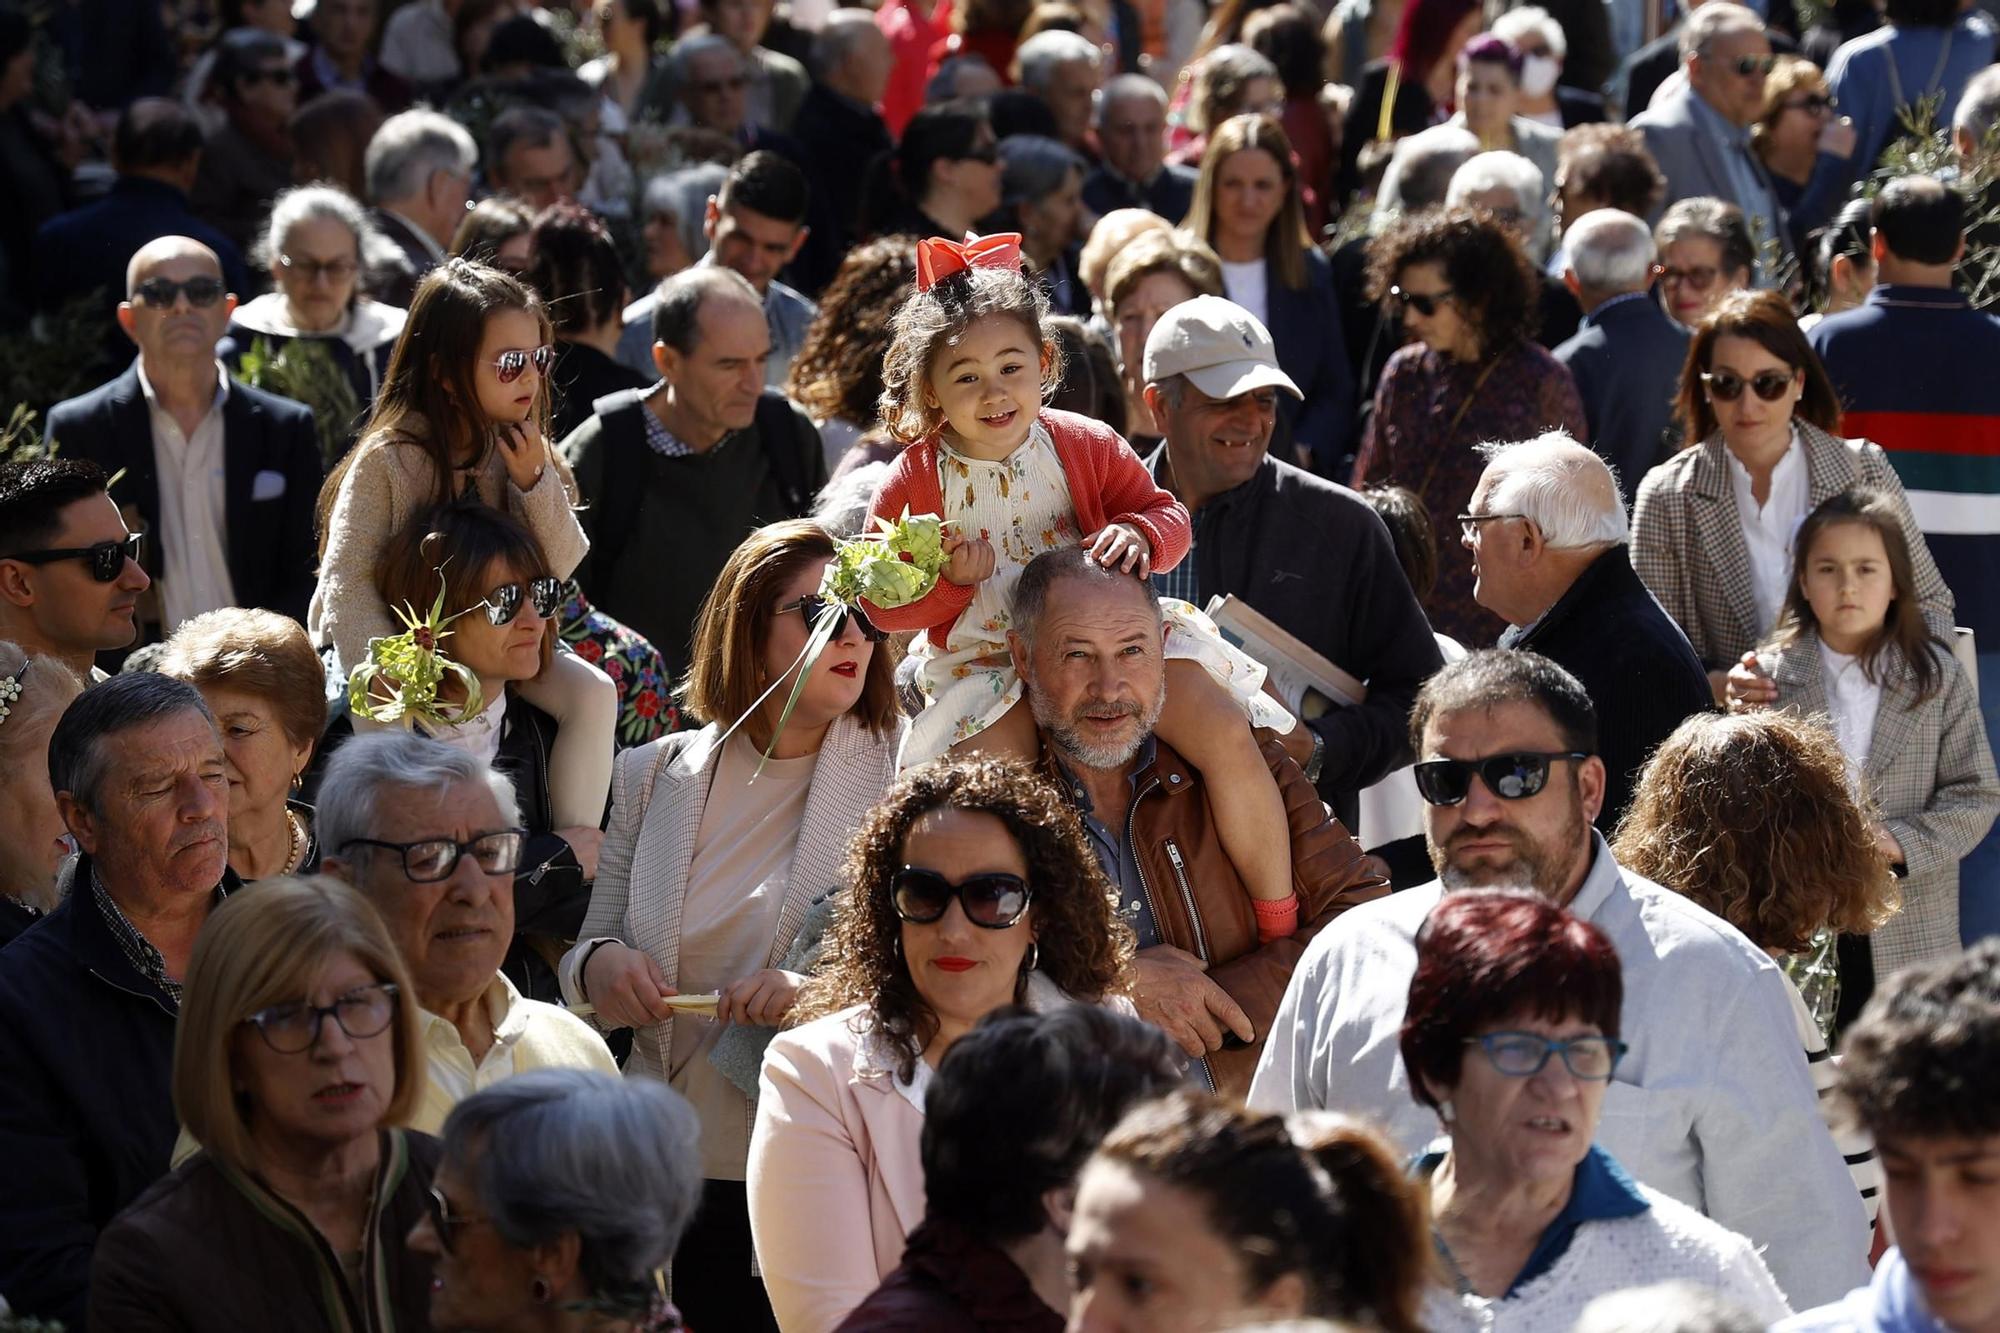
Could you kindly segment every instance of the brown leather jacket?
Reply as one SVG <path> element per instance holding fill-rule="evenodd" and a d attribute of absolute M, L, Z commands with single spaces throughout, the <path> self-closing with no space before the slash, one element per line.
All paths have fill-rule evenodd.
<path fill-rule="evenodd" d="M 1175 946 L 1208 962 L 1209 976 L 1243 1008 L 1258 1036 L 1249 1045 L 1230 1044 L 1206 1057 L 1217 1092 L 1240 1101 L 1247 1093 L 1260 1053 L 1292 972 L 1313 935 L 1348 908 L 1386 895 L 1390 888 L 1340 821 L 1330 815 L 1303 773 L 1274 740 L 1261 747 L 1283 797 L 1291 833 L 1295 889 L 1300 899 L 1300 923 L 1296 934 L 1260 946 L 1249 895 L 1220 841 L 1199 773 L 1157 736 L 1153 761 L 1134 775 L 1134 798 L 1121 831 L 1132 846 L 1161 943 Z M 1050 755 L 1043 759 L 1060 789 L 1069 790 Z"/>

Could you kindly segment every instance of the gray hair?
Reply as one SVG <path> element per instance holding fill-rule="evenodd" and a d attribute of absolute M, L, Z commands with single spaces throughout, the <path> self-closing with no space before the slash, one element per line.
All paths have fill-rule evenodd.
<path fill-rule="evenodd" d="M 1016 52 L 1020 85 L 1030 92 L 1044 91 L 1053 80 L 1056 70 L 1066 64 L 1089 63 L 1094 69 L 1100 67 L 1102 56 L 1097 46 L 1079 33 L 1058 29 L 1049 29 L 1037 33 L 1021 43 Z"/>
<path fill-rule="evenodd" d="M 1954 111 L 1953 130 L 1969 137 L 1976 148 L 1987 148 L 1989 138 L 2000 121 L 2000 66 L 1989 66 L 1976 74 L 1967 84 Z"/>
<path fill-rule="evenodd" d="M 252 262 L 268 270 L 279 263 L 294 228 L 303 222 L 325 220 L 341 224 L 354 236 L 357 260 L 365 266 L 372 255 L 379 255 L 385 239 L 358 201 L 341 189 L 329 184 L 314 184 L 290 188 L 276 196 L 262 228 L 251 249 Z"/>
<path fill-rule="evenodd" d="M 1642 291 L 1649 286 L 1657 252 L 1652 233 L 1643 220 L 1619 209 L 1596 209 L 1573 222 L 1563 235 L 1569 265 L 1583 288 L 1596 293 L 1618 293 Z"/>
<path fill-rule="evenodd" d="M 728 177 L 728 168 L 718 163 L 700 163 L 650 177 L 643 188 L 641 219 L 664 213 L 674 218 L 676 230 L 691 261 L 701 259 L 710 247 L 704 229 L 706 201 L 719 193 Z"/>
<path fill-rule="evenodd" d="M 491 792 L 507 825 L 518 825 L 522 815 L 512 781 L 477 755 L 411 732 L 395 729 L 354 736 L 331 755 L 317 793 L 315 828 L 322 849 L 328 856 L 342 856 L 354 840 L 372 837 L 386 791 L 441 793 L 460 785 L 483 785 Z"/>
<path fill-rule="evenodd" d="M 1759 1333 L 1766 1323 L 1709 1289 L 1684 1280 L 1615 1291 L 1595 1298 L 1585 1306 L 1571 1333 Z"/>
<path fill-rule="evenodd" d="M 1377 192 L 1377 205 L 1371 217 L 1371 232 L 1382 234 L 1399 216 L 1417 212 L 1442 203 L 1457 170 L 1481 151 L 1479 138 L 1465 126 L 1440 124 L 1398 140 Z"/>
<path fill-rule="evenodd" d="M 1629 539 L 1625 504 L 1615 475 L 1601 457 L 1558 429 L 1526 441 L 1480 444 L 1477 449 L 1487 460 L 1487 512 L 1517 514 L 1535 523 L 1549 548 L 1574 549 L 1621 544 Z"/>
<path fill-rule="evenodd" d="M 384 121 L 367 145 L 364 161 L 365 188 L 370 202 L 380 207 L 421 194 L 434 174 L 441 170 L 472 176 L 478 167 L 478 148 L 470 133 L 454 119 L 425 107 L 398 113 Z"/>
<path fill-rule="evenodd" d="M 669 1262 L 695 1210 L 702 1186 L 699 1119 L 685 1098 L 661 1081 L 572 1068 L 538 1070 L 510 1077 L 457 1103 L 443 1125 L 444 1156 L 470 1184 L 480 1211 L 506 1244 L 523 1251 L 574 1234 L 580 1241 L 578 1265 L 590 1297 L 627 1318 L 645 1313 L 656 1295 L 656 1273 Z"/>
<path fill-rule="evenodd" d="M 1754 11 L 1731 0 L 1708 0 L 1685 19 L 1678 40 L 1678 49 L 1683 65 L 1693 56 L 1705 54 L 1715 41 L 1726 37 L 1747 33 L 1764 33 L 1765 25 Z"/>
<path fill-rule="evenodd" d="M 1656 246 L 1661 250 L 1684 239 L 1704 239 L 1719 246 L 1721 270 L 1726 274 L 1750 270 L 1755 266 L 1757 251 L 1745 215 L 1735 204 L 1710 196 L 1693 196 L 1680 199 L 1669 205 L 1654 229 Z"/>
<path fill-rule="evenodd" d="M 1009 207 L 1032 203 L 1062 188 L 1072 172 L 1082 173 L 1088 169 L 1082 157 L 1060 141 L 1040 135 L 1019 134 L 1000 139 L 997 148 L 1002 166 L 1002 204 Z"/>
<path fill-rule="evenodd" d="M 1049 592 L 1057 583 L 1071 579 L 1090 581 L 1126 581 L 1144 591 L 1146 586 L 1132 576 L 1100 565 L 1082 545 L 1072 545 L 1045 552 L 1030 561 L 1019 577 L 1010 604 L 1011 628 L 1027 643 L 1031 644 L 1045 610 Z M 1157 620 L 1160 614 L 1158 597 L 1146 596 Z"/>
<path fill-rule="evenodd" d="M 1520 38 L 1532 33 L 1540 36 L 1547 45 L 1552 56 L 1560 63 L 1567 57 L 1567 40 L 1560 23 L 1544 8 L 1532 4 L 1509 10 L 1492 21 L 1490 31 L 1518 48 Z"/>
<path fill-rule="evenodd" d="M 863 8 L 848 7 L 831 10 L 810 45 L 809 64 L 814 78 L 821 81 L 844 65 L 859 47 L 866 34 L 876 30 L 873 11 Z"/>
<path fill-rule="evenodd" d="M 125 673 L 84 691 L 65 709 L 50 738 L 47 755 L 49 782 L 54 793 L 68 793 L 91 814 L 100 812 L 99 789 L 114 752 L 126 752 L 126 747 L 104 744 L 110 738 L 184 712 L 199 714 L 213 729 L 216 720 L 200 692 L 188 683 L 154 673 Z"/>
<path fill-rule="evenodd" d="M 1545 255 L 1551 216 L 1549 199 L 1542 172 L 1533 162 L 1516 153 L 1500 150 L 1479 153 L 1469 159 L 1453 173 L 1446 195 L 1447 205 L 1465 204 L 1471 195 L 1495 189 L 1505 190 L 1514 195 L 1520 215 L 1524 245 L 1538 262 Z"/>
<path fill-rule="evenodd" d="M 668 277 L 659 284 L 652 322 L 654 341 L 671 347 L 685 355 L 693 351 L 698 341 L 700 311 L 710 298 L 741 299 L 762 312 L 762 301 L 749 281 L 733 270 L 718 264 L 700 264 Z"/>
<path fill-rule="evenodd" d="M 1121 74 L 1108 81 L 1099 93 L 1094 109 L 1094 123 L 1101 126 L 1106 115 L 1114 104 L 1129 100 L 1150 100 L 1163 111 L 1168 105 L 1169 100 L 1166 92 L 1155 79 L 1139 74 Z"/>
<path fill-rule="evenodd" d="M 689 81 L 692 62 L 698 57 L 716 54 L 726 54 L 739 72 L 747 69 L 748 60 L 728 38 L 715 33 L 699 33 L 681 39 L 673 44 L 666 57 L 666 65 L 671 85 L 679 89 Z"/>

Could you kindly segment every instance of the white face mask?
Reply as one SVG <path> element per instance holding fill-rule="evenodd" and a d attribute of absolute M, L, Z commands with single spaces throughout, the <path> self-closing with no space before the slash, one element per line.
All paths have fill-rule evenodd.
<path fill-rule="evenodd" d="M 1553 56 L 1537 54 L 1524 58 L 1520 82 L 1521 91 L 1529 97 L 1538 98 L 1546 95 L 1555 87 L 1561 68 L 1560 64 Z"/>

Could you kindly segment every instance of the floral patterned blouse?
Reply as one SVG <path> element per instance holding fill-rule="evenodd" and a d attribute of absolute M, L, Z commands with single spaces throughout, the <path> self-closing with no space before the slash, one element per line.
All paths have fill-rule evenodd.
<path fill-rule="evenodd" d="M 683 719 L 673 697 L 663 657 L 647 638 L 591 606 L 573 579 L 566 584 L 564 603 L 560 611 L 561 639 L 579 656 L 609 674 L 617 689 L 620 705 L 614 740 L 619 749 L 632 748 L 684 727 Z"/>

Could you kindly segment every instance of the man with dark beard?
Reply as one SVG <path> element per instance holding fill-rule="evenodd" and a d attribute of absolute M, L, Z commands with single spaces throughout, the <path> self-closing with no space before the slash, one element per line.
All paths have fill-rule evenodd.
<path fill-rule="evenodd" d="M 1165 662 L 1160 604 L 1144 581 L 1098 565 L 1078 546 L 1045 553 L 1026 566 L 1015 592 L 1008 643 L 1042 736 L 1045 772 L 1078 808 L 1100 864 L 1119 891 L 1119 910 L 1139 939 L 1137 1003 L 1141 1016 L 1161 1027 L 1196 1061 L 1203 1082 L 1228 1096 L 1242 1097 L 1292 969 L 1314 934 L 1348 907 L 1383 895 L 1387 887 L 1340 822 L 1330 817 L 1300 770 L 1274 741 L 1262 747 L 1287 807 L 1300 925 L 1295 934 L 1261 944 L 1249 893 L 1219 840 L 1201 774 L 1152 734 L 1165 698 Z"/>
<path fill-rule="evenodd" d="M 1417 786 L 1426 803 L 1426 843 L 1440 880 L 1355 911 L 1316 938 L 1292 976 L 1249 1096 L 1258 1110 L 1328 1108 L 1368 1115 L 1414 1154 L 1437 1133 L 1437 1118 L 1415 1100 L 1398 1051 L 1419 929 L 1446 890 L 1475 887 L 1532 888 L 1608 934 L 1623 963 L 1623 1037 L 1630 1047 L 1605 1096 L 1597 1141 L 1638 1180 L 1677 1198 L 1757 1243 L 1789 1301 L 1802 1309 L 1863 1279 L 1871 1231 L 1844 1163 L 1822 1121 L 1782 977 L 1769 957 L 1728 924 L 1667 889 L 1621 869 L 1593 824 L 1607 785 L 1593 705 L 1576 678 L 1537 653 L 1489 649 L 1443 668 L 1420 691 L 1411 719 Z M 1554 1101 L 1528 1100 L 1558 1108 L 1575 1094 L 1570 1075 L 1553 1063 L 1532 1077 Z M 1506 1031 L 1525 1013 L 1492 1025 Z"/>

